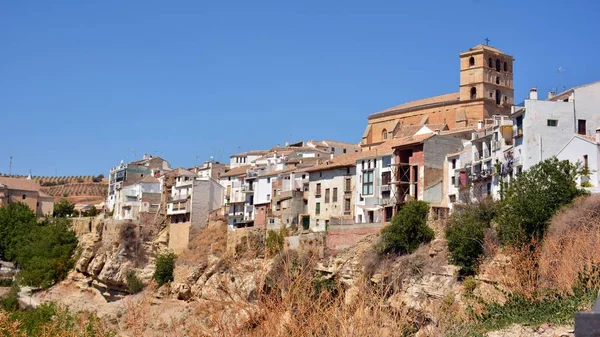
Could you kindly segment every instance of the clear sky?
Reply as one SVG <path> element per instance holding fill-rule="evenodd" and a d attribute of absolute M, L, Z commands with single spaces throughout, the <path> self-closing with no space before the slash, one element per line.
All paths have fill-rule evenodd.
<path fill-rule="evenodd" d="M 132 160 L 145 152 L 164 157 L 174 166 L 189 166 L 208 160 L 211 155 L 223 161 L 239 150 L 270 148 L 287 140 L 330 139 L 359 143 L 369 114 L 410 100 L 458 91 L 459 79 L 459 53 L 490 38 L 490 45 L 515 56 L 515 102 L 522 102 L 530 87 L 537 86 L 543 98 L 552 87 L 569 87 L 600 80 L 600 1 L 496 1 L 480 0 L 426 1 L 145 1 L 115 0 L 85 1 L 33 1 L 3 1 L 0 5 L 0 122 L 3 143 L 0 147 L 0 172 L 8 173 L 9 157 L 13 156 L 13 173 L 26 174 L 31 169 L 34 175 L 87 175 L 106 173 L 122 159 Z M 559 66 L 566 70 L 558 76 Z"/>

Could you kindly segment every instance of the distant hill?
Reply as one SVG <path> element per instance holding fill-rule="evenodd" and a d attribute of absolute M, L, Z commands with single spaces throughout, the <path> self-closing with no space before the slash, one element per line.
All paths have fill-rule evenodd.
<path fill-rule="evenodd" d="M 42 191 L 52 196 L 57 200 L 64 198 L 75 203 L 79 202 L 88 203 L 99 203 L 105 200 L 108 186 L 108 180 L 102 176 L 59 176 L 55 177 L 51 176 L 33 176 L 32 179 L 40 184 Z M 27 176 L 17 175 L 9 175 L 12 177 L 23 178 L 27 178 Z M 0 176 L 10 176 L 6 174 L 0 174 Z"/>

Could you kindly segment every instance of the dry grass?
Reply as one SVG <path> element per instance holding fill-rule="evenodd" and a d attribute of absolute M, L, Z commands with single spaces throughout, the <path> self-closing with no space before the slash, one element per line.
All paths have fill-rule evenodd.
<path fill-rule="evenodd" d="M 209 255 L 214 255 L 220 258 L 225 253 L 227 242 L 227 224 L 222 222 L 218 222 L 201 229 L 192 228 L 190 232 L 190 240 L 187 249 L 177 257 L 176 265 L 181 266 L 196 266 L 200 263 L 205 261 Z"/>
<path fill-rule="evenodd" d="M 584 266 L 590 267 L 594 264 L 600 263 L 600 195 L 578 197 L 570 206 L 563 209 L 553 218 L 544 240 L 539 263 L 541 286 L 556 289 L 564 293 L 570 293 Z"/>

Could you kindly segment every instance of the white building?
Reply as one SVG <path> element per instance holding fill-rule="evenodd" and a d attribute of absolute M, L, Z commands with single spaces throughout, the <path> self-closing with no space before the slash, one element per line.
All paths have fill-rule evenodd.
<path fill-rule="evenodd" d="M 310 214 L 309 226 L 312 231 L 325 231 L 329 224 L 350 224 L 354 223 L 355 186 L 356 182 L 356 159 L 360 153 L 353 153 L 339 156 L 321 165 L 316 166 L 306 170 L 309 174 L 309 194 L 308 198 L 307 209 Z"/>
<path fill-rule="evenodd" d="M 395 204 L 392 182 L 393 180 L 393 170 L 392 165 L 395 160 L 392 148 L 385 143 L 376 148 L 363 152 L 358 156 L 355 165 L 357 188 L 355 192 L 355 210 L 354 214 L 356 223 L 383 223 L 391 221 Z"/>
<path fill-rule="evenodd" d="M 245 220 L 248 216 L 248 212 L 246 212 L 246 203 L 253 205 L 253 200 L 254 196 L 251 192 L 254 188 L 254 184 L 246 184 L 246 179 L 248 175 L 248 171 L 253 168 L 249 165 L 244 166 L 238 166 L 221 175 L 219 182 L 224 188 L 223 205 L 228 224 L 231 227 L 238 226 L 244 223 Z"/>
<path fill-rule="evenodd" d="M 597 109 L 600 104 L 600 81 L 569 89 L 556 95 L 550 93 L 547 100 L 538 100 L 537 89 L 532 89 L 523 107 L 513 107 L 512 117 L 514 126 L 514 161 L 519 170 L 525 170 L 542 161 L 556 155 L 575 134 L 594 137 L 594 132 L 600 125 L 600 114 Z"/>
<path fill-rule="evenodd" d="M 148 175 L 138 182 L 134 184 L 117 190 L 115 194 L 115 200 L 113 218 L 117 220 L 138 220 L 140 217 L 140 213 L 156 213 L 160 205 L 161 195 L 162 191 L 161 184 L 158 179 Z"/>
<path fill-rule="evenodd" d="M 319 149 L 331 154 L 335 157 L 343 154 L 350 153 L 360 152 L 362 150 L 358 144 L 354 144 L 329 140 L 324 140 L 320 142 L 311 140 L 309 140 L 306 144 L 307 147 L 311 147 Z"/>
<path fill-rule="evenodd" d="M 219 182 L 211 178 L 203 178 L 191 177 L 185 173 L 176 177 L 174 186 L 172 187 L 170 199 L 167 204 L 167 215 L 170 220 L 171 224 L 187 223 L 191 226 L 200 227 L 206 226 L 208 220 L 208 216 L 211 211 L 221 208 L 223 200 L 224 188 Z"/>
<path fill-rule="evenodd" d="M 254 163 L 256 159 L 265 155 L 270 151 L 264 150 L 255 150 L 251 151 L 234 154 L 230 156 L 230 162 L 229 166 L 231 169 L 236 168 L 242 166 L 246 166 Z"/>
<path fill-rule="evenodd" d="M 598 128 L 595 133 L 595 137 L 579 135 L 574 135 L 558 153 L 557 158 L 561 160 L 568 160 L 572 163 L 581 165 L 582 168 L 587 168 L 587 175 L 579 176 L 577 182 L 580 187 L 585 187 L 596 193 L 600 193 L 600 176 L 599 172 L 600 166 L 600 128 Z"/>
<path fill-rule="evenodd" d="M 196 173 L 199 178 L 208 178 L 219 179 L 221 174 L 224 174 L 229 169 L 228 165 L 214 161 L 208 161 L 203 164 L 189 170 Z"/>

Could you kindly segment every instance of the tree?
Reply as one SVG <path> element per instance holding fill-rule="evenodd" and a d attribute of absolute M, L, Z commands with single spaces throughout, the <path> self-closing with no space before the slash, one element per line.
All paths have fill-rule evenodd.
<path fill-rule="evenodd" d="M 428 203 L 421 201 L 411 201 L 403 206 L 397 214 L 392 219 L 392 223 L 382 230 L 379 245 L 379 251 L 382 253 L 399 253 L 403 254 L 410 253 L 417 249 L 420 244 L 430 242 L 434 237 L 434 233 L 432 229 L 428 227 L 426 221 L 429 211 L 429 207 Z"/>
<path fill-rule="evenodd" d="M 585 194 L 585 190 L 577 189 L 576 180 L 579 173 L 579 165 L 575 165 L 566 160 L 559 161 L 555 156 L 537 164 L 517 176 L 510 184 L 497 212 L 498 234 L 500 241 L 504 244 L 510 243 L 515 244 L 528 242 L 534 238 L 541 239 L 547 228 L 550 219 L 560 207 L 569 203 L 576 197 Z"/>
<path fill-rule="evenodd" d="M 23 282 L 26 284 L 37 287 L 48 287 L 66 277 L 68 272 L 73 266 L 75 262 L 73 256 L 78 242 L 75 234 L 71 229 L 71 220 L 64 218 L 51 218 L 38 225 L 35 225 L 30 232 L 20 237 L 19 246 L 16 250 L 16 261 L 21 267 L 20 275 Z"/>
<path fill-rule="evenodd" d="M 157 283 L 160 286 L 166 283 L 170 282 L 174 280 L 174 275 L 173 275 L 176 256 L 175 253 L 168 251 L 159 254 L 156 259 L 156 269 L 153 278 Z"/>
<path fill-rule="evenodd" d="M 485 232 L 490 226 L 495 213 L 495 202 L 490 198 L 474 203 L 468 204 L 461 208 L 457 208 L 449 219 L 445 234 L 449 251 L 449 261 L 453 264 L 461 267 L 461 274 L 468 275 L 475 273 L 479 259 L 483 253 L 483 245 Z"/>
<path fill-rule="evenodd" d="M 22 203 L 11 203 L 4 207 L 0 207 L 0 258 L 12 261 L 16 256 L 15 248 L 19 246 L 19 241 L 22 236 L 30 232 L 36 223 L 36 215 L 28 206 Z"/>
<path fill-rule="evenodd" d="M 64 217 L 72 215 L 74 210 L 75 205 L 67 200 L 63 198 L 57 203 L 55 203 L 54 208 L 53 215 L 56 217 Z"/>
<path fill-rule="evenodd" d="M 98 215 L 100 213 L 98 209 L 94 206 L 92 206 L 89 210 L 83 211 L 82 212 L 82 216 L 90 217 L 94 217 Z"/>

